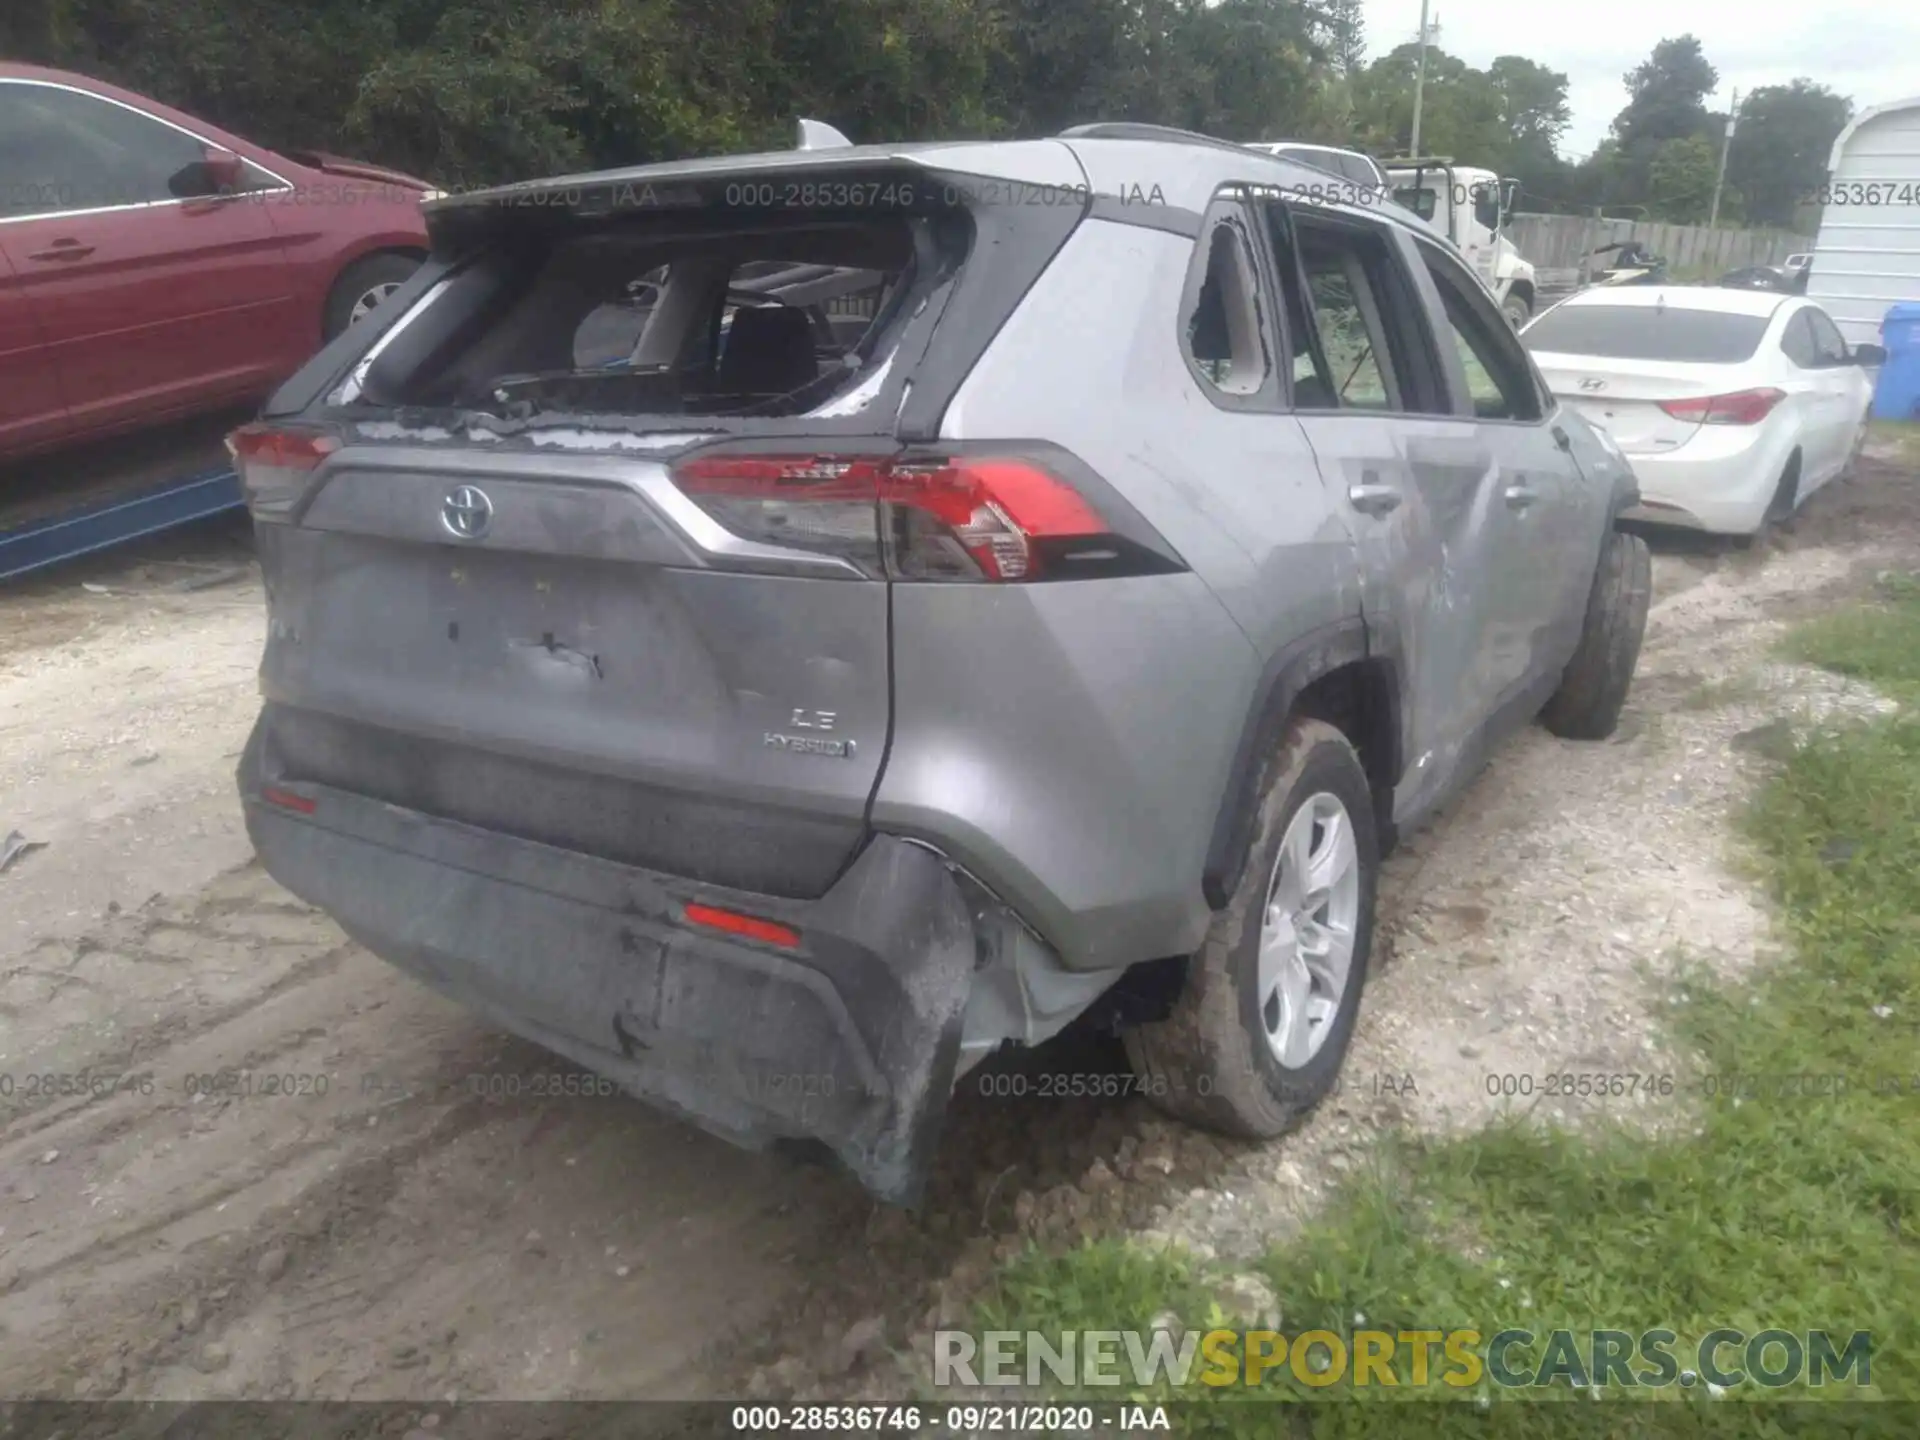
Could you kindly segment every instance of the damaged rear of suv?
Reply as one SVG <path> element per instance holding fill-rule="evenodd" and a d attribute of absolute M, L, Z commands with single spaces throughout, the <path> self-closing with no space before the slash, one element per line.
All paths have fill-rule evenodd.
<path fill-rule="evenodd" d="M 1020 989 L 1018 955 L 1039 943 L 1028 926 L 911 823 L 880 834 L 870 812 L 895 736 L 893 644 L 940 649 L 990 694 L 1020 682 L 992 672 L 993 631 L 1022 623 L 995 596 L 1009 586 L 1182 573 L 1180 559 L 1070 454 L 1030 438 L 940 444 L 944 404 L 1081 214 L 1085 179 L 1058 145 L 1037 148 L 1053 203 L 994 204 L 979 175 L 855 152 L 767 166 L 685 166 L 669 177 L 522 188 L 442 206 L 432 218 L 436 252 L 381 332 L 329 348 L 234 439 L 269 581 L 271 628 L 260 679 L 266 704 L 241 767 L 250 829 L 268 869 L 372 950 L 491 1018 L 745 1144 L 793 1136 L 824 1140 L 880 1195 L 909 1197 L 962 1059 L 963 1016 L 983 968 L 1007 977 L 993 1025 L 1027 1039 L 1050 1018 Z M 1063 1021 L 1112 976 L 1040 997 Z M 892 601 L 900 585 L 952 596 L 909 618 Z M 982 771 L 953 780 L 988 789 L 1012 780 Z"/>
<path fill-rule="evenodd" d="M 1188 146 L 1122 134 L 1008 144 L 854 147 L 679 163 L 468 195 L 429 208 L 433 257 L 383 311 L 324 350 L 232 442 L 258 536 L 270 607 L 260 717 L 239 768 L 249 831 L 268 871 L 374 952 L 487 1017 L 738 1143 L 823 1142 L 880 1197 L 915 1199 L 956 1078 L 1003 1044 L 1043 1041 L 1116 985 L 1239 939 L 1292 877 L 1285 947 L 1255 923 L 1233 1075 L 1207 1071 L 1215 1034 L 1148 985 L 1140 1066 L 1172 1109 L 1252 1134 L 1273 1129 L 1323 1092 L 1344 1048 L 1365 966 L 1373 871 L 1407 761 L 1395 664 L 1369 649 L 1351 521 L 1330 507 L 1312 451 L 1275 384 L 1260 276 L 1201 234 L 1210 189 L 1248 167 L 1295 168 L 1228 145 L 1196 167 Z M 1130 203 L 1118 168 L 1184 177 L 1195 202 Z M 1558 521 L 1590 574 L 1608 516 L 1566 507 Z M 1344 957 L 1331 1000 L 1307 981 L 1309 933 Z M 1580 630 L 1577 612 L 1532 661 L 1558 675 Z M 1257 1105 L 1233 1100 L 1257 1060 L 1273 1093 Z M 1283 815 L 1269 792 L 1318 777 Z M 1288 945 L 1299 984 L 1269 964 Z"/>

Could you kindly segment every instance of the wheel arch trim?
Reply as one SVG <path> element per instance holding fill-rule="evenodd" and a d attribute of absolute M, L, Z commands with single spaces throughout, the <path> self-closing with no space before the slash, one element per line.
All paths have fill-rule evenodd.
<path fill-rule="evenodd" d="M 1302 694 L 1316 681 L 1339 670 L 1371 662 L 1384 668 L 1389 712 L 1385 729 L 1391 748 L 1387 770 L 1396 785 L 1404 769 L 1405 741 L 1399 649 L 1393 638 L 1356 616 L 1318 627 L 1280 648 L 1265 665 L 1243 724 L 1212 829 L 1202 874 L 1202 891 L 1211 909 L 1223 909 L 1240 883 L 1251 844 L 1262 768 L 1276 760 L 1280 739 Z"/>

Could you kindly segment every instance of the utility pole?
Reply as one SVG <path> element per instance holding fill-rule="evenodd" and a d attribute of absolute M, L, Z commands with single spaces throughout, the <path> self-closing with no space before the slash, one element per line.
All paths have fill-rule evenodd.
<path fill-rule="evenodd" d="M 1410 140 L 1411 156 L 1418 158 L 1421 154 L 1421 129 L 1424 81 L 1430 32 L 1429 21 L 1429 0 L 1422 0 L 1419 39 L 1419 46 Z"/>
<path fill-rule="evenodd" d="M 1739 106 L 1739 93 L 1736 87 L 1732 92 L 1732 101 L 1729 114 L 1727 118 L 1710 207 L 1709 228 L 1715 228 L 1717 222 L 1731 142 L 1735 131 Z"/>

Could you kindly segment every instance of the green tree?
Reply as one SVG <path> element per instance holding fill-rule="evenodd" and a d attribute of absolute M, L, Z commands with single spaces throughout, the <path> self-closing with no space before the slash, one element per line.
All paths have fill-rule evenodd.
<path fill-rule="evenodd" d="M 84 71 L 147 93 L 277 148 L 348 149 L 453 184 L 790 144 L 797 116 L 826 119 L 857 140 L 1046 134 L 1088 119 L 1130 119 L 1180 125 L 1242 140 L 1342 130 L 1351 107 L 1328 56 L 1332 6 L 1353 0 L 838 0 L 830 5 L 768 0 L 441 0 L 0 0 L 0 53 Z"/>
<path fill-rule="evenodd" d="M 1327 47 L 1341 76 L 1350 79 L 1364 67 L 1366 44 L 1363 0 L 1329 0 L 1326 14 Z"/>
<path fill-rule="evenodd" d="M 1698 38 L 1688 34 L 1658 42 L 1649 58 L 1623 77 L 1631 98 L 1613 122 L 1613 130 L 1625 151 L 1701 133 L 1710 121 L 1704 100 L 1718 87 L 1718 73 L 1705 58 Z"/>
<path fill-rule="evenodd" d="M 1484 72 L 1439 49 L 1429 47 L 1423 104 L 1422 149 L 1520 176 L 1527 187 L 1560 173 L 1555 143 L 1569 122 L 1566 76 L 1518 56 L 1501 56 Z M 1356 135 L 1375 149 L 1403 151 L 1410 133 L 1413 92 L 1418 62 L 1418 45 L 1410 42 L 1373 61 L 1351 83 Z"/>
<path fill-rule="evenodd" d="M 1615 118 L 1611 129 L 1619 144 L 1620 165 L 1627 190 L 1636 197 L 1649 194 L 1652 158 L 1668 142 L 1707 134 L 1714 129 L 1705 101 L 1718 85 L 1718 73 L 1705 58 L 1698 38 L 1688 34 L 1658 42 L 1647 60 L 1623 77 L 1631 99 Z"/>
<path fill-rule="evenodd" d="M 1794 224 L 1797 199 L 1814 191 L 1825 181 L 1832 145 L 1852 114 L 1849 100 L 1803 77 L 1788 85 L 1757 88 L 1741 107 L 1740 120 L 1728 154 L 1728 181 L 1745 196 L 1747 212 L 1754 223 L 1782 227 Z"/>
<path fill-rule="evenodd" d="M 1553 154 L 1558 141 L 1570 123 L 1567 75 L 1518 56 L 1498 56 L 1488 69 L 1488 79 L 1499 100 L 1503 122 L 1513 146 L 1540 154 Z"/>
<path fill-rule="evenodd" d="M 1703 224 L 1709 215 L 1718 166 L 1718 150 L 1705 134 L 1661 141 L 1648 163 L 1647 203 L 1658 219 L 1681 224 Z M 1730 213 L 1729 206 L 1735 197 L 1723 194 L 1722 213 Z"/>

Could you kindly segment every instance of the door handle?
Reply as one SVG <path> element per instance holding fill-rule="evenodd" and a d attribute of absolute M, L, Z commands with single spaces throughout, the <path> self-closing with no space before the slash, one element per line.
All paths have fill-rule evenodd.
<path fill-rule="evenodd" d="M 1348 496 L 1351 505 L 1357 510 L 1370 515 L 1385 515 L 1398 507 L 1403 499 L 1401 493 L 1392 486 L 1370 480 L 1350 486 Z"/>
<path fill-rule="evenodd" d="M 94 252 L 95 247 L 84 244 L 76 240 L 65 239 L 56 242 L 48 249 L 29 253 L 28 258 L 37 261 L 66 261 L 82 259 Z"/>
<path fill-rule="evenodd" d="M 1539 492 L 1525 484 L 1515 484 L 1506 488 L 1504 495 L 1509 506 L 1515 509 L 1523 509 L 1535 502 L 1539 497 Z"/>

